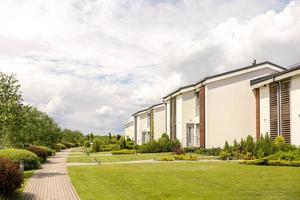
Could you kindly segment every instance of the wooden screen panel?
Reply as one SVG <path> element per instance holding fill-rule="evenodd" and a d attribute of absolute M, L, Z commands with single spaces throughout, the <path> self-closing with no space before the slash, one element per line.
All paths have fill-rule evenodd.
<path fill-rule="evenodd" d="M 176 97 L 174 97 L 170 99 L 170 129 L 171 133 L 170 134 L 170 138 L 174 140 L 176 139 Z"/>
<path fill-rule="evenodd" d="M 260 138 L 260 89 L 258 88 L 255 89 L 256 106 L 256 140 L 257 142 Z"/>
<path fill-rule="evenodd" d="M 279 123 L 278 116 L 279 115 L 278 110 L 278 84 L 276 83 L 270 83 L 269 87 L 270 111 L 270 136 L 272 140 L 276 140 L 275 139 L 278 135 L 278 127 Z"/>
<path fill-rule="evenodd" d="M 199 123 L 200 139 L 200 147 L 205 148 L 205 86 L 201 86 L 199 90 L 199 108 L 200 106 L 199 114 L 200 120 L 199 118 Z"/>
<path fill-rule="evenodd" d="M 280 129 L 281 134 L 284 138 L 286 143 L 290 144 L 290 129 L 291 131 L 290 124 L 290 79 L 286 79 L 282 81 L 281 82 L 280 103 L 280 107 L 281 121 L 280 119 L 281 131 Z"/>

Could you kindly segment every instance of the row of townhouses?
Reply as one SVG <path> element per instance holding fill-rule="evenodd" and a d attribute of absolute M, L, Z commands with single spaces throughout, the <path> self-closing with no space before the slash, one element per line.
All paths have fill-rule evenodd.
<path fill-rule="evenodd" d="M 287 143 L 291 143 L 296 145 L 300 145 L 300 66 L 296 66 L 289 69 L 277 65 L 270 62 L 254 63 L 250 66 L 246 67 L 213 76 L 207 77 L 194 84 L 182 87 L 163 97 L 162 103 L 158 104 L 137 112 L 132 115 L 132 121 L 125 125 L 125 136 L 131 138 L 138 144 L 142 144 L 146 143 L 152 139 L 158 139 L 163 133 L 167 133 L 171 139 L 177 139 L 181 142 L 182 146 L 192 146 L 208 148 L 215 147 L 223 147 L 225 141 L 231 142 L 235 139 L 239 140 L 250 135 L 257 139 L 262 134 L 268 133 L 272 139 L 276 138 L 278 135 L 282 135 Z"/>

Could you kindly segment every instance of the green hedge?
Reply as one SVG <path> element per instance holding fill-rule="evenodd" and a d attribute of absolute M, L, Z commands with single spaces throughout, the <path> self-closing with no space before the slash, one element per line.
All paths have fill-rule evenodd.
<path fill-rule="evenodd" d="M 261 165 L 278 166 L 287 166 L 296 167 L 300 167 L 300 161 L 295 161 L 279 160 L 270 160 L 266 158 L 263 159 L 249 160 L 247 160 L 241 161 L 240 164 L 253 165 Z"/>
<path fill-rule="evenodd" d="M 112 151 L 113 156 L 114 155 L 127 154 L 134 154 L 137 152 L 134 150 L 122 149 L 124 150 L 118 150 Z"/>
<path fill-rule="evenodd" d="M 31 152 L 26 150 L 18 149 L 1 149 L 0 152 L 0 158 L 6 158 L 14 163 L 19 164 L 22 160 L 24 163 L 24 169 L 26 170 L 35 169 L 39 168 L 40 164 L 38 156 Z"/>
<path fill-rule="evenodd" d="M 61 143 L 56 143 L 58 144 L 53 145 L 53 150 L 54 148 L 56 152 L 58 152 L 62 150 L 62 149 L 66 149 L 66 146 L 65 145 Z"/>
<path fill-rule="evenodd" d="M 35 146 L 30 146 L 25 149 L 33 153 L 34 153 L 38 156 L 41 163 L 45 163 L 47 160 L 48 154 L 47 156 L 47 151 L 45 149 Z"/>
<path fill-rule="evenodd" d="M 47 156 L 51 156 L 55 155 L 55 150 L 49 148 L 45 146 L 36 146 L 42 149 L 47 152 Z"/>

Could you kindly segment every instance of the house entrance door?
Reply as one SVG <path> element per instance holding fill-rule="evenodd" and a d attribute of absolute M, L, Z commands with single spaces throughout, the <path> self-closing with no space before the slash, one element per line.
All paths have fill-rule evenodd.
<path fill-rule="evenodd" d="M 194 146 L 194 124 L 187 124 L 186 132 L 186 136 L 187 146 Z"/>

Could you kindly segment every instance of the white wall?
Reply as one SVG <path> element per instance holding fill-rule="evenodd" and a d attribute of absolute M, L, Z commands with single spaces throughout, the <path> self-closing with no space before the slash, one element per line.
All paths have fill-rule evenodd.
<path fill-rule="evenodd" d="M 161 106 L 153 109 L 154 117 L 154 139 L 157 140 L 160 138 L 163 133 L 166 133 L 166 111 L 165 106 Z"/>
<path fill-rule="evenodd" d="M 267 85 L 259 88 L 260 90 L 260 131 L 261 135 L 265 135 L 266 133 L 270 134 L 270 110 L 269 93 L 269 85 Z"/>
<path fill-rule="evenodd" d="M 137 144 L 142 144 L 142 132 L 147 131 L 149 131 L 149 127 L 147 125 L 147 113 L 144 113 L 137 116 L 138 121 L 137 119 L 138 124 L 137 131 L 137 135 L 138 141 L 137 139 Z"/>
<path fill-rule="evenodd" d="M 300 75 L 298 75 L 293 77 L 292 76 L 291 87 L 291 143 L 296 145 L 300 146 Z"/>
<path fill-rule="evenodd" d="M 134 123 L 132 123 L 128 125 L 125 127 L 125 138 L 127 138 L 127 136 L 131 139 L 135 138 L 134 137 Z"/>
<path fill-rule="evenodd" d="M 195 106 L 194 91 L 190 91 L 188 92 L 182 93 L 182 113 L 181 130 L 181 134 L 182 134 L 180 142 L 181 142 L 182 146 L 186 146 L 187 142 L 186 139 L 186 134 L 187 130 L 186 125 L 189 124 L 193 124 L 195 123 L 194 118 L 195 120 Z"/>
<path fill-rule="evenodd" d="M 250 86 L 250 80 L 266 75 L 274 73 L 274 71 L 267 68 L 262 69 L 237 76 L 213 82 L 206 85 L 207 90 L 206 93 L 206 140 L 206 147 L 223 147 L 226 140 L 232 144 L 234 139 L 240 140 L 241 138 L 245 138 L 249 135 L 252 135 L 255 139 L 256 125 L 256 106 L 255 95 Z"/>

